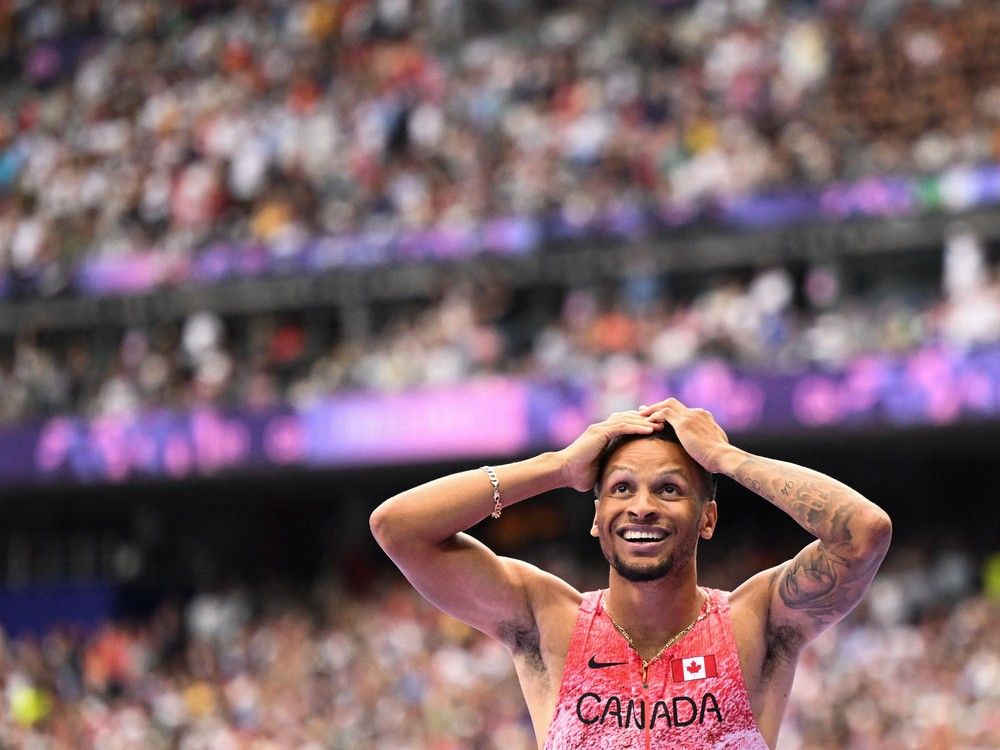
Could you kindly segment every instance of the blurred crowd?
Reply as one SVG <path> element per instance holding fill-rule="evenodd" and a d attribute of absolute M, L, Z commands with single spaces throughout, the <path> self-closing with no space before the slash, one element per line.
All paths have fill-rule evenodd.
<path fill-rule="evenodd" d="M 0 273 L 28 280 L 45 295 L 62 292 L 77 260 L 148 250 L 179 260 L 216 243 L 258 243 L 281 255 L 316 235 L 467 227 L 494 217 L 560 212 L 581 221 L 622 201 L 655 211 L 667 202 L 697 206 L 755 191 L 889 173 L 924 174 L 952 165 L 1000 162 L 1000 8 L 990 0 L 659 1 L 514 0 L 0 0 Z M 776 267 L 683 283 L 643 272 L 615 287 L 522 290 L 472 270 L 428 301 L 367 306 L 362 325 L 323 309 L 229 318 L 205 311 L 176 322 L 87 332 L 27 331 L 0 341 L 0 425 L 57 414 L 124 415 L 157 408 L 306 406 L 348 388 L 393 391 L 500 374 L 571 380 L 627 378 L 634 371 L 676 372 L 710 357 L 750 370 L 839 368 L 868 353 L 906 353 L 931 342 L 967 349 L 1000 342 L 1000 274 L 976 236 L 959 229 L 947 241 L 942 274 L 923 280 L 889 275 L 861 290 L 842 266 Z M 200 594 L 182 605 L 168 602 L 147 620 L 114 622 L 93 633 L 61 628 L 40 637 L 0 638 L 0 746 L 34 750 L 121 749 L 518 748 L 535 746 L 507 652 L 424 604 L 409 588 L 384 581 L 364 596 L 327 583 L 303 603 L 268 601 L 239 589 Z M 801 663 L 779 750 L 980 749 L 1000 747 L 1000 603 L 976 592 L 969 560 L 944 554 L 932 561 L 911 559 L 879 576 L 862 611 L 817 641 Z"/>
<path fill-rule="evenodd" d="M 790 3 L 773 0 L 693 0 L 686 2 L 559 0 L 61 0 L 2 0 L 0 9 L 0 268 L 47 294 L 60 291 L 76 259 L 155 249 L 169 262 L 216 242 L 255 242 L 282 254 L 315 234 L 467 227 L 488 218 L 559 211 L 577 222 L 621 202 L 653 209 L 667 202 L 696 205 L 777 186 L 814 184 L 884 172 L 920 173 L 1000 159 L 1000 12 L 990 0 L 830 0 Z"/>
<path fill-rule="evenodd" d="M 950 165 L 1000 160 L 1000 11 L 986 0 L 923 2 L 848 0 L 788 4 L 759 0 L 597 3 L 584 0 L 190 0 L 180 1 L 0 0 L 0 273 L 32 280 L 32 288 L 59 292 L 75 259 L 147 250 L 178 259 L 218 242 L 258 242 L 279 254 L 318 234 L 466 226 L 494 216 L 560 211 L 581 220 L 620 201 L 653 207 L 666 200 L 697 203 L 779 186 L 822 183 L 878 172 L 925 173 Z M 958 227 L 948 240 L 942 276 L 917 283 L 890 274 L 861 290 L 838 264 L 777 268 L 702 280 L 694 286 L 640 272 L 616 288 L 521 290 L 480 272 L 444 286 L 434 300 L 369 307 L 350 325 L 337 310 L 321 310 L 226 319 L 208 311 L 158 325 L 77 333 L 29 330 L 0 340 L 0 424 L 59 414 L 121 415 L 154 408 L 307 406 L 333 391 L 362 388 L 391 391 L 507 373 L 562 379 L 626 379 L 643 368 L 674 373 L 708 357 L 753 369 L 837 368 L 869 352 L 898 353 L 938 341 L 964 348 L 1000 341 L 1000 281 L 978 238 Z"/>
<path fill-rule="evenodd" d="M 643 374 L 682 373 L 700 361 L 720 361 L 748 372 L 798 372 L 808 368 L 840 369 L 867 355 L 903 355 L 926 345 L 945 345 L 960 353 L 1000 342 L 1000 275 L 972 234 L 955 235 L 945 255 L 943 278 L 879 274 L 875 282 L 860 290 L 843 269 L 824 265 L 799 270 L 779 267 L 706 279 L 693 288 L 681 288 L 672 279 L 651 275 L 607 288 L 515 289 L 495 274 L 475 273 L 445 284 L 436 299 L 369 307 L 367 333 L 347 331 L 339 310 L 327 309 L 228 318 L 206 311 L 176 322 L 122 330 L 100 329 L 84 333 L 43 331 L 0 339 L 0 422 L 13 423 L 62 414 L 129 416 L 160 408 L 182 410 L 208 405 L 258 411 L 285 405 L 304 409 L 339 391 L 368 389 L 379 392 L 456 384 L 482 376 L 511 375 L 575 383 L 592 390 L 623 390 Z"/>
<path fill-rule="evenodd" d="M 182 606 L 166 603 L 144 622 L 112 622 L 90 634 L 67 629 L 0 641 L 0 746 L 39 750 L 114 750 L 132 748 L 195 750 L 349 750 L 392 747 L 402 750 L 504 750 L 535 747 L 530 724 L 509 656 L 500 646 L 429 606 L 405 583 L 377 579 L 372 592 L 354 593 L 332 583 L 320 584 L 306 602 L 234 588 L 201 593 Z M 977 592 L 973 564 L 965 554 L 952 552 L 923 560 L 912 550 L 898 554 L 876 581 L 860 610 L 813 643 L 801 660 L 778 750 L 983 750 L 1000 745 L 1000 600 Z M 604 586 L 595 570 L 579 574 L 589 588 Z"/>

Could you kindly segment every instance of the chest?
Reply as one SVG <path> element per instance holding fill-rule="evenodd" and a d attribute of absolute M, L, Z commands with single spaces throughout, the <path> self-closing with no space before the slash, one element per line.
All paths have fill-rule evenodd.
<path fill-rule="evenodd" d="M 546 737 L 546 748 L 687 748 L 720 747 L 767 748 L 756 725 L 731 627 L 718 617 L 704 619 L 681 638 L 663 650 L 652 653 L 643 645 L 635 649 L 609 621 L 596 612 L 589 622 L 578 625 L 568 649 L 559 692 Z"/>

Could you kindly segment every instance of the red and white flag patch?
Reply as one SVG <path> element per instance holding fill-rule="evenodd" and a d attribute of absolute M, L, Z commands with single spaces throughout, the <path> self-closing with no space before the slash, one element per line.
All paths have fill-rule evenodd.
<path fill-rule="evenodd" d="M 705 655 L 693 657 L 671 660 L 672 677 L 675 682 L 683 682 L 708 678 L 717 676 L 716 660 L 715 655 Z"/>

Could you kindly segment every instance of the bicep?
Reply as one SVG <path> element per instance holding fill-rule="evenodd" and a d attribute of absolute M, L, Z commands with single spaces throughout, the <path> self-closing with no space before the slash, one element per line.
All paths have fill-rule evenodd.
<path fill-rule="evenodd" d="M 818 540 L 808 545 L 793 558 L 778 568 L 772 582 L 767 626 L 770 632 L 786 632 L 790 627 L 799 634 L 803 642 L 809 641 L 853 610 L 867 590 L 882 560 L 881 555 L 852 560 L 843 558 L 834 553 L 822 541 Z"/>
<path fill-rule="evenodd" d="M 406 546 L 386 551 L 418 592 L 438 608 L 490 636 L 506 642 L 511 640 L 512 634 L 534 625 L 529 588 L 534 573 L 541 572 L 524 563 L 497 555 L 484 544 L 466 533 L 459 533 L 439 544 Z"/>

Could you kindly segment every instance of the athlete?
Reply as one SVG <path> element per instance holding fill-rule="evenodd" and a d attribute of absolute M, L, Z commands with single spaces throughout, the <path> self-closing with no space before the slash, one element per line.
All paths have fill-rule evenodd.
<path fill-rule="evenodd" d="M 505 644 L 512 656 L 540 748 L 606 750 L 723 748 L 735 750 L 774 749 L 798 658 L 805 645 L 853 609 L 866 591 L 888 548 L 892 523 L 884 511 L 844 484 L 811 469 L 750 454 L 732 445 L 710 413 L 670 399 L 617 414 L 591 426 L 568 447 L 519 462 L 457 473 L 422 485 L 387 500 L 371 515 L 371 527 L 377 540 L 417 590 L 433 604 Z M 563 580 L 520 560 L 498 556 L 463 530 L 513 504 L 561 486 L 596 493 L 592 531 L 610 565 L 608 589 L 582 594 Z M 817 539 L 788 561 L 757 574 L 729 593 L 698 586 L 696 559 L 698 540 L 712 538 L 717 522 L 715 474 L 726 474 L 788 514 Z"/>

